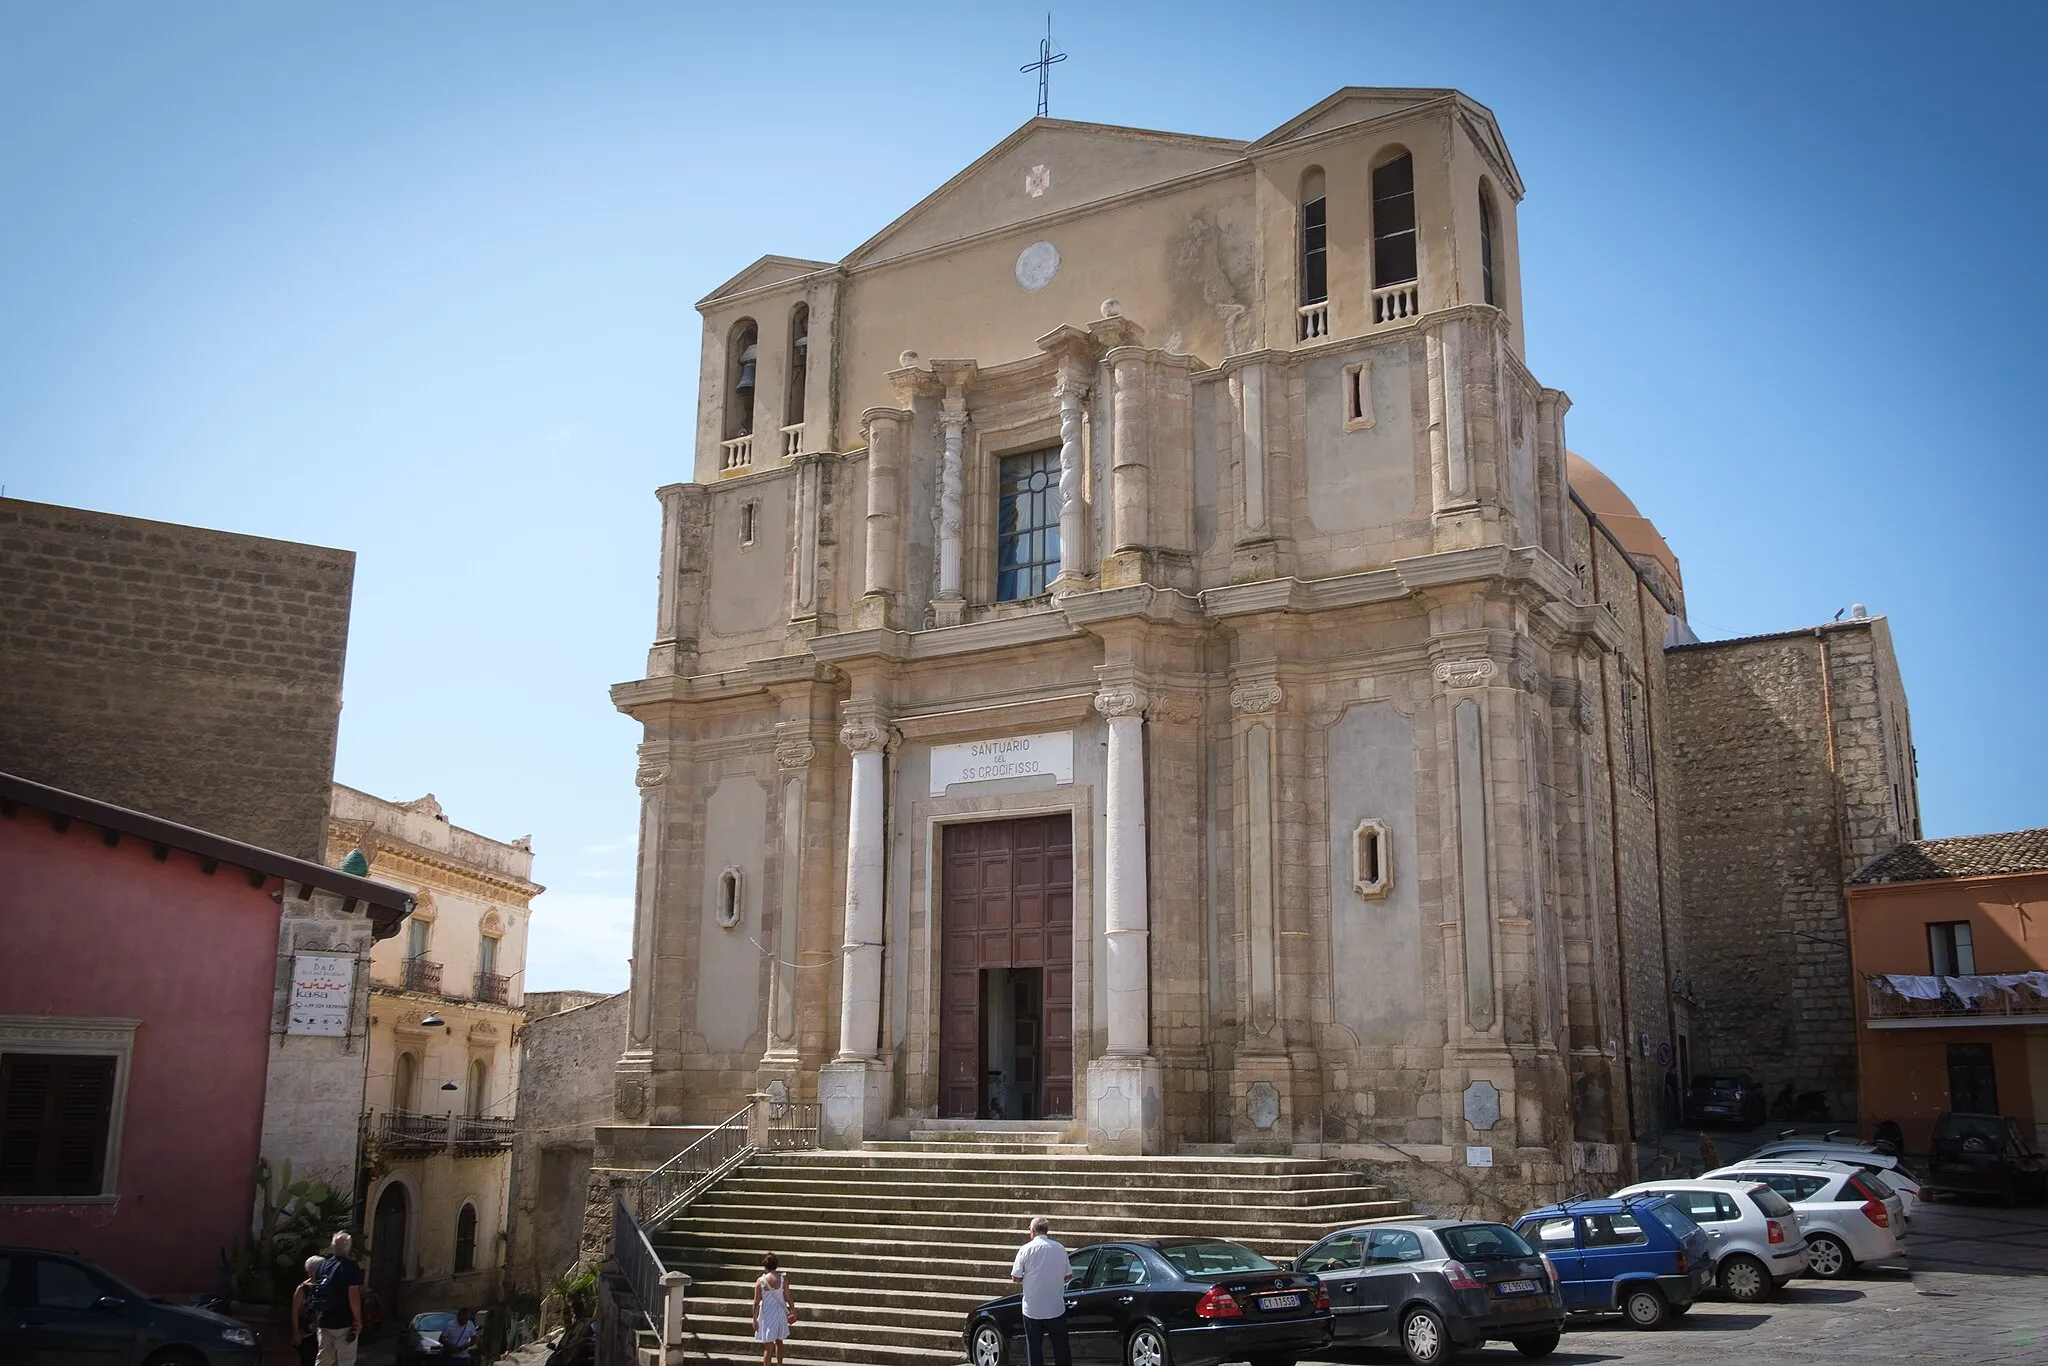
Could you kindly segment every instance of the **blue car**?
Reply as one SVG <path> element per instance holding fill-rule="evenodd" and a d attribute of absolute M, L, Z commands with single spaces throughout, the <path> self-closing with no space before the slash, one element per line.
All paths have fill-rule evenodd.
<path fill-rule="evenodd" d="M 1547 1257 L 1560 1280 L 1568 1313 L 1621 1312 L 1633 1327 L 1653 1330 L 1682 1314 L 1712 1285 L 1713 1269 L 1709 1238 L 1686 1213 L 1663 1196 L 1628 1196 L 1617 1198 L 1574 1200 L 1532 1211 L 1518 1218 L 1514 1229 Z"/>

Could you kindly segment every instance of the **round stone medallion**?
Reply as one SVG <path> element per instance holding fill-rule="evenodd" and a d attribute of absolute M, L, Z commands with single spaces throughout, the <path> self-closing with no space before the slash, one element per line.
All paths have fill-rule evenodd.
<path fill-rule="evenodd" d="M 1060 265 L 1060 256 L 1055 246 L 1047 241 L 1037 241 L 1026 247 L 1018 256 L 1014 270 L 1016 280 L 1023 289 L 1030 291 L 1042 289 L 1052 281 Z"/>

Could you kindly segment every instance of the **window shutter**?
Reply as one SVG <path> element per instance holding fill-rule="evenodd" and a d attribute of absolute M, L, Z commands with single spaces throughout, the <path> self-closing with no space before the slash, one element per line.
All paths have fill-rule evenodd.
<path fill-rule="evenodd" d="M 37 1180 L 44 1144 L 44 1124 L 55 1059 L 47 1056 L 9 1054 L 0 1059 L 0 1195 L 28 1195 L 38 1193 Z"/>
<path fill-rule="evenodd" d="M 101 1194 L 117 1059 L 107 1056 L 47 1054 L 7 1054 L 0 1063 L 0 1194 L 23 1196 L 73 1196 Z"/>

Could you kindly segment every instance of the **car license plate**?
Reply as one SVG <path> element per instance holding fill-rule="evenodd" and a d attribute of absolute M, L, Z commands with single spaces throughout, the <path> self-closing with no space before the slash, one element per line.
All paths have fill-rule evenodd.
<path fill-rule="evenodd" d="M 1537 1280 L 1516 1280 L 1504 1281 L 1496 1284 L 1496 1293 L 1503 1295 L 1523 1294 L 1536 1292 L 1539 1288 Z"/>
<path fill-rule="evenodd" d="M 1259 1309 L 1263 1311 L 1271 1311 L 1298 1308 L 1301 1303 L 1301 1296 L 1297 1294 L 1260 1295 L 1257 1302 Z"/>

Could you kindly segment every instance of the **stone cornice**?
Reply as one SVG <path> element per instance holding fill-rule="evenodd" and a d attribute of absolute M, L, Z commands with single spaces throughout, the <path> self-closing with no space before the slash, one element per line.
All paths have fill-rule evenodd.
<path fill-rule="evenodd" d="M 367 831 L 359 844 L 378 871 L 416 881 L 442 890 L 494 900 L 514 902 L 523 910 L 527 902 L 545 890 L 541 884 L 482 870 L 412 844 L 396 841 L 379 831 Z"/>
<path fill-rule="evenodd" d="M 1196 598 L 1176 590 L 1144 584 L 1067 594 L 1058 599 L 1058 609 L 1075 628 L 1088 628 L 1116 621 L 1201 628 L 1205 623 L 1202 603 Z"/>
<path fill-rule="evenodd" d="M 834 685 L 840 680 L 837 671 L 811 654 L 778 656 L 750 662 L 732 670 L 689 676 L 656 676 L 613 685 L 611 692 L 612 703 L 620 711 L 632 714 L 635 708 L 667 702 L 703 703 L 728 700 L 760 694 L 775 686 L 801 684 Z"/>
<path fill-rule="evenodd" d="M 905 739 L 923 742 L 943 742 L 948 736 L 978 737 L 1007 732 L 1024 732 L 1043 727 L 1071 727 L 1091 720 L 1094 692 L 1088 691 L 983 704 L 961 708 L 896 714 L 893 719 L 897 730 Z"/>

